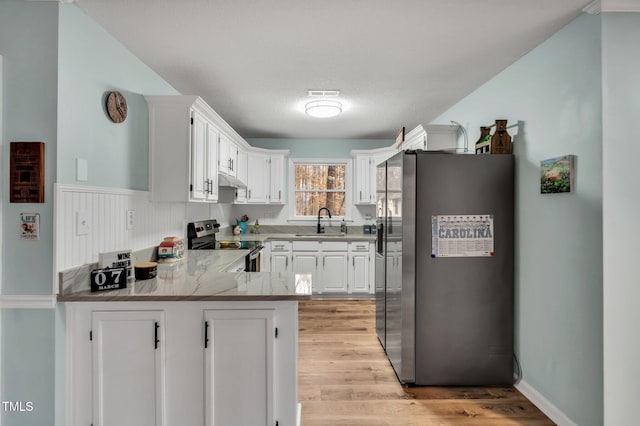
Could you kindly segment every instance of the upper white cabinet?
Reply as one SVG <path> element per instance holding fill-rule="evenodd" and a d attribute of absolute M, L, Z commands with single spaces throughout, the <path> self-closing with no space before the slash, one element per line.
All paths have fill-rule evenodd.
<path fill-rule="evenodd" d="M 197 96 L 145 96 L 149 109 L 149 175 L 150 197 L 151 201 L 196 202 L 217 202 L 219 191 L 218 173 L 222 173 L 236 178 L 245 184 L 247 169 L 242 170 L 247 153 L 251 148 L 213 109 Z M 240 194 L 241 203 L 245 194 Z"/>
<path fill-rule="evenodd" d="M 238 148 L 237 167 L 237 179 L 246 184 L 247 184 L 248 180 L 248 152 L 242 148 Z M 247 203 L 247 198 L 248 192 L 246 187 L 244 188 L 237 188 L 236 193 L 235 203 L 239 204 L 243 204 Z"/>
<path fill-rule="evenodd" d="M 268 203 L 270 179 L 269 178 L 269 155 L 262 152 L 250 151 L 248 154 L 248 158 L 247 162 L 248 166 L 247 189 L 247 203 L 258 204 L 264 204 Z"/>
<path fill-rule="evenodd" d="M 150 197 L 152 201 L 217 201 L 217 149 L 218 127 L 214 120 L 215 113 L 201 98 L 193 96 L 145 96 L 149 109 L 149 175 Z"/>
<path fill-rule="evenodd" d="M 238 147 L 226 134 L 222 133 L 220 135 L 218 153 L 219 151 L 218 172 L 232 176 L 237 176 L 238 158 Z"/>
<path fill-rule="evenodd" d="M 405 135 L 405 141 L 400 148 L 403 150 L 454 150 L 457 146 L 458 130 L 458 126 L 450 125 L 429 124 L 424 126 L 419 125 Z"/>
<path fill-rule="evenodd" d="M 378 164 L 392 156 L 397 151 L 392 148 L 381 148 L 372 150 L 353 150 L 351 153 L 354 159 L 355 164 L 354 183 L 354 203 L 361 205 L 373 205 L 376 201 L 376 168 Z"/>
<path fill-rule="evenodd" d="M 248 151 L 247 166 L 247 204 L 284 204 L 286 191 L 285 182 L 285 159 L 288 154 L 288 150 L 280 150 L 276 151 L 256 148 Z"/>
<path fill-rule="evenodd" d="M 269 202 L 273 204 L 285 204 L 285 154 L 272 154 L 269 159 L 270 171 L 270 193 Z"/>

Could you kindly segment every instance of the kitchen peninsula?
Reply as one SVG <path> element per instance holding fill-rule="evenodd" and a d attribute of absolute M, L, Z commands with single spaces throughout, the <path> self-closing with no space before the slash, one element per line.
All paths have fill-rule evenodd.
<path fill-rule="evenodd" d="M 223 272 L 232 264 L 246 255 L 247 250 L 189 250 L 185 259 L 175 263 L 159 264 L 156 278 L 129 283 L 126 289 L 92 293 L 87 290 L 62 291 L 57 300 L 65 304 L 67 336 L 67 425 L 151 424 L 156 425 L 246 425 L 267 424 L 296 425 L 299 417 L 297 395 L 297 301 L 311 298 L 311 278 L 303 274 L 258 272 Z M 77 275 L 69 281 L 84 281 Z"/>

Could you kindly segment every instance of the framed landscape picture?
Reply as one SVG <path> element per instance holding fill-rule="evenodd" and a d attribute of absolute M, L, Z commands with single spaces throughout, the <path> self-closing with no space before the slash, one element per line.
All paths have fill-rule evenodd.
<path fill-rule="evenodd" d="M 541 161 L 540 170 L 541 170 L 540 191 L 542 194 L 555 193 L 565 193 L 572 192 L 574 184 L 574 172 L 575 155 L 566 155 Z"/>

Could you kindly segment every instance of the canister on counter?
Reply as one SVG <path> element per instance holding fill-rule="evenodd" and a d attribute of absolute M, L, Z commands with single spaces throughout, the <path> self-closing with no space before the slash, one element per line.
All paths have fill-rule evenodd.
<path fill-rule="evenodd" d="M 183 243 L 179 237 L 171 236 L 164 238 L 158 249 L 158 260 L 162 262 L 168 262 L 180 260 L 184 257 L 184 247 Z"/>
<path fill-rule="evenodd" d="M 150 279 L 156 277 L 157 273 L 157 268 L 158 264 L 155 262 L 142 262 L 134 265 L 135 277 L 136 280 L 145 280 Z"/>

